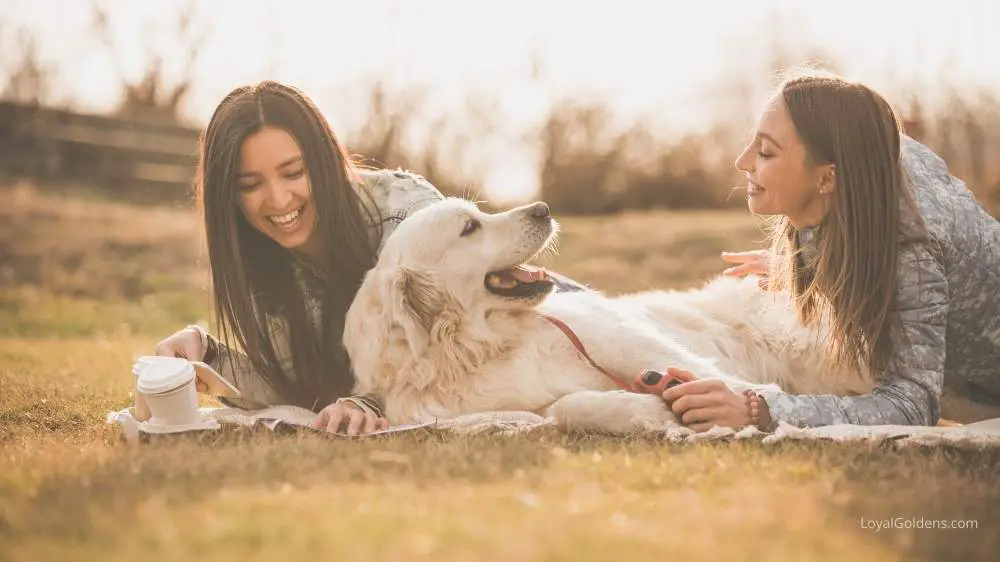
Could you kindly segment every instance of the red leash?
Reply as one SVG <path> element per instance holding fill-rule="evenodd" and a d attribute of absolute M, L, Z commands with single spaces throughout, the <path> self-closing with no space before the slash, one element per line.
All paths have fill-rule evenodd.
<path fill-rule="evenodd" d="M 543 314 L 543 317 L 562 331 L 572 343 L 576 349 L 580 352 L 590 365 L 613 381 L 618 386 L 624 390 L 636 392 L 634 388 L 622 379 L 597 364 L 588 354 L 585 347 L 582 342 L 569 326 L 559 319 Z"/>

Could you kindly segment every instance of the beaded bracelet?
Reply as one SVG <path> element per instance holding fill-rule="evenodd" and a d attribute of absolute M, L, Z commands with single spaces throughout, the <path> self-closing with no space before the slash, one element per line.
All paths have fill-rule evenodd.
<path fill-rule="evenodd" d="M 759 414 L 759 397 L 755 391 L 751 389 L 746 389 L 743 393 L 746 399 L 747 406 L 750 414 L 750 424 L 758 428 L 760 423 Z"/>

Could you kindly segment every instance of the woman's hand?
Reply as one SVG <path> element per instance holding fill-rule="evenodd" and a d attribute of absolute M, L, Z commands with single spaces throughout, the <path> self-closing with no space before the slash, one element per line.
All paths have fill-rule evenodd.
<path fill-rule="evenodd" d="M 755 274 L 761 277 L 759 284 L 762 289 L 767 290 L 767 279 L 770 271 L 769 264 L 769 250 L 753 250 L 755 251 L 737 252 L 723 252 L 720 257 L 726 262 L 737 264 L 726 269 L 722 272 L 724 275 L 737 277 L 746 275 Z"/>
<path fill-rule="evenodd" d="M 750 411 L 744 396 L 729 389 L 723 382 L 716 379 L 699 379 L 690 371 L 674 368 L 668 368 L 664 377 L 655 385 L 646 385 L 640 378 L 636 380 L 636 385 L 644 391 L 659 394 L 684 425 L 698 432 L 706 431 L 717 425 L 738 430 L 751 424 Z M 683 382 L 667 390 L 666 385 L 672 377 Z"/>
<path fill-rule="evenodd" d="M 158 343 L 154 352 L 155 356 L 178 357 L 186 358 L 191 361 L 202 361 L 206 353 L 205 341 L 202 333 L 193 327 L 187 327 L 175 333 Z M 208 386 L 200 379 L 196 378 L 196 388 L 198 392 L 208 392 Z"/>
<path fill-rule="evenodd" d="M 356 405 L 348 401 L 341 401 L 329 405 L 320 411 L 312 426 L 317 429 L 324 429 L 328 432 L 335 433 L 340 432 L 342 427 L 346 427 L 346 435 L 353 436 L 388 428 L 388 421 L 384 418 L 380 418 L 371 413 L 366 412 Z"/>

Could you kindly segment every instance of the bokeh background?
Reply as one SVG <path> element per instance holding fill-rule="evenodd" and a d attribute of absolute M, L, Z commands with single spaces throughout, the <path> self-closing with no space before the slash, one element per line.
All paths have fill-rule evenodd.
<path fill-rule="evenodd" d="M 133 404 L 131 364 L 187 322 L 212 322 L 203 229 L 191 193 L 199 132 L 226 91 L 267 77 L 293 83 L 315 99 L 351 152 L 364 164 L 413 169 L 447 192 L 502 207 L 541 198 L 549 202 L 561 225 L 559 251 L 543 264 L 608 293 L 695 287 L 724 269 L 719 251 L 757 248 L 764 242 L 761 220 L 748 214 L 733 163 L 768 93 L 787 68 L 810 64 L 868 82 L 886 95 L 905 119 L 908 132 L 937 150 L 996 217 L 1000 210 L 1000 3 L 982 1 L 758 1 L 358 0 L 354 1 L 0 0 L 0 559 L 13 561 L 238 559 L 475 560 L 843 560 L 843 550 L 863 560 L 994 560 L 1000 547 L 997 475 L 1000 453 L 803 442 L 670 445 L 654 439 L 608 439 L 549 431 L 517 437 L 452 439 L 429 433 L 354 442 L 321 435 L 225 432 L 126 447 L 104 415 Z M 976 522 L 975 528 L 871 530 L 870 524 L 895 518 Z"/>
<path fill-rule="evenodd" d="M 238 84 L 269 78 L 291 82 L 316 100 L 351 151 L 370 164 L 414 169 L 448 192 L 475 196 L 494 206 L 545 198 L 560 215 L 612 213 L 628 209 L 741 207 L 744 198 L 730 189 L 741 182 L 731 166 L 762 102 L 785 69 L 801 65 L 820 66 L 869 83 L 888 97 L 905 119 L 909 133 L 936 149 L 994 212 L 1000 198 L 1000 62 L 999 5 L 989 1 L 720 1 L 691 2 L 623 0 L 568 4 L 560 0 L 308 1 L 243 1 L 3 0 L 0 4 L 0 97 L 18 106 L 3 105 L 0 171 L 9 177 L 89 183 L 136 200 L 183 200 L 190 181 L 197 134 L 225 93 Z M 71 112 L 35 115 L 35 128 L 23 104 Z"/>

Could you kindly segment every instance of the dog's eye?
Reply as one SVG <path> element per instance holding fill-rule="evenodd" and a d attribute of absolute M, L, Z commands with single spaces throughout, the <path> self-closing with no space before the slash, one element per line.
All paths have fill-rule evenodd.
<path fill-rule="evenodd" d="M 467 221 L 462 231 L 461 236 L 467 236 L 475 232 L 480 229 L 482 225 L 479 220 L 472 218 Z"/>

